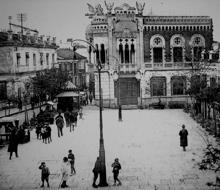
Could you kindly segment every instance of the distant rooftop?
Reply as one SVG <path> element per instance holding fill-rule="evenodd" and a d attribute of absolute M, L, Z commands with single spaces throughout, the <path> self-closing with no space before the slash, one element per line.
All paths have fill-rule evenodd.
<path fill-rule="evenodd" d="M 76 52 L 72 52 L 74 51 L 69 48 L 60 48 L 58 49 L 57 50 L 57 56 L 59 61 L 59 59 L 62 60 L 74 60 L 72 59 L 76 60 L 80 60 L 85 59 L 87 58 L 83 56 Z"/>
<path fill-rule="evenodd" d="M 4 30 L 0 31 L 0 47 L 7 46 L 15 46 L 15 45 L 19 47 L 19 46 L 26 47 L 46 48 L 50 48 L 57 49 L 58 47 L 56 43 L 56 37 L 53 37 L 41 35 L 39 37 L 38 33 L 33 34 L 29 33 L 28 32 L 22 35 L 20 32 L 16 33 L 15 33 L 12 31 L 7 31 Z"/>

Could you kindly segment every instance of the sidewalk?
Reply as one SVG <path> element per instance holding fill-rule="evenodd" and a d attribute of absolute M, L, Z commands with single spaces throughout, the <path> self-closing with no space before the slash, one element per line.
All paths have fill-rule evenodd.
<path fill-rule="evenodd" d="M 20 110 L 16 107 L 17 108 L 10 108 L 10 112 L 9 114 L 9 109 L 4 110 L 0 110 L 0 118 L 8 116 L 16 115 L 17 114 L 26 112 L 25 111 L 25 106 L 23 106 L 21 111 L 18 111 Z M 32 110 L 30 103 L 28 106 L 27 104 L 27 111 Z M 34 110 L 35 108 L 35 110 L 40 108 L 38 107 L 40 106 L 35 106 Z M 43 106 L 46 104 L 41 105 Z M 6 111 L 6 116 L 5 114 Z"/>

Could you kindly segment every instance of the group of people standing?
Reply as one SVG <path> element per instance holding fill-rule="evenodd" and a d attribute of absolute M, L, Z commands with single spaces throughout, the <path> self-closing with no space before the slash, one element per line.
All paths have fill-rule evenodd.
<path fill-rule="evenodd" d="M 35 130 L 36 130 L 37 139 L 41 140 L 42 139 L 45 144 L 52 142 L 51 133 L 52 130 L 49 124 L 49 122 L 44 122 L 46 123 L 41 123 L 37 125 Z"/>
<path fill-rule="evenodd" d="M 64 156 L 61 166 L 61 180 L 59 186 L 59 188 L 64 188 L 68 187 L 67 182 L 70 175 L 76 174 L 75 165 L 74 167 L 75 161 L 75 156 L 72 151 L 71 148 L 68 152 L 68 154 L 65 158 Z M 49 179 L 50 171 L 48 167 L 47 167 L 45 162 L 41 162 L 41 166 L 40 164 L 39 168 L 41 171 L 41 179 L 42 183 L 41 187 L 44 187 L 44 183 L 46 180 L 47 184 L 47 187 L 50 187 L 49 183 Z"/>
<path fill-rule="evenodd" d="M 63 158 L 61 166 L 61 180 L 58 188 L 65 188 L 69 187 L 67 184 L 69 177 L 76 173 L 75 166 L 75 156 L 72 151 L 71 148 L 68 152 L 68 155 Z M 41 187 L 44 187 L 45 180 L 47 183 L 47 187 L 50 187 L 49 183 L 49 179 L 50 171 L 45 162 L 41 162 L 41 164 L 39 167 L 39 168 L 41 171 L 41 179 L 42 183 Z M 114 184 L 112 185 L 120 185 L 122 184 L 118 177 L 119 175 L 119 170 L 121 170 L 121 165 L 118 158 L 115 158 L 115 159 L 111 166 L 112 166 L 113 169 L 112 169 L 114 181 Z M 96 181 L 101 171 L 101 161 L 99 157 L 98 156 L 94 166 L 93 171 L 92 169 L 94 175 L 93 182 L 92 186 L 95 188 L 98 188 L 98 185 L 96 185 Z"/>
<path fill-rule="evenodd" d="M 64 118 L 62 115 L 60 111 L 59 111 L 57 116 L 55 118 L 55 122 L 57 127 L 58 133 L 58 137 L 63 136 L 64 119 L 65 118 L 66 123 L 66 127 L 69 127 L 70 128 L 70 132 L 73 131 L 74 131 L 74 127 L 78 126 L 77 125 L 78 117 L 78 113 L 77 111 L 73 111 L 71 112 L 67 109 L 64 113 Z M 81 118 L 82 116 L 82 111 L 80 112 L 79 110 L 79 114 Z"/>

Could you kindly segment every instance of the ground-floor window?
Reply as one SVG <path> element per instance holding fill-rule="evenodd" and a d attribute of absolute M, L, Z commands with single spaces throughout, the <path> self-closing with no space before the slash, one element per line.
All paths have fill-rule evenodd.
<path fill-rule="evenodd" d="M 166 77 L 152 77 L 150 80 L 150 86 L 151 92 L 151 96 L 166 96 Z"/>
<path fill-rule="evenodd" d="M 186 86 L 186 78 L 181 76 L 174 76 L 172 77 L 171 78 L 171 94 L 174 95 L 183 95 L 185 94 Z"/>
<path fill-rule="evenodd" d="M 7 99 L 7 88 L 6 81 L 0 81 L 0 100 L 4 100 Z"/>

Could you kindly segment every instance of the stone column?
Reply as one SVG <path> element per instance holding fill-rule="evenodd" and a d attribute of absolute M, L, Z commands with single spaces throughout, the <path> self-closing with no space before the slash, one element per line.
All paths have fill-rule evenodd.
<path fill-rule="evenodd" d="M 219 57 L 218 62 L 220 62 L 220 48 L 219 51 Z"/>
<path fill-rule="evenodd" d="M 143 48 L 144 50 L 143 45 L 143 21 L 142 16 L 141 19 L 140 17 L 138 21 L 139 23 L 139 42 L 140 46 L 139 44 L 140 50 L 140 55 L 139 64 L 140 64 L 138 68 L 142 68 L 144 64 L 144 58 L 143 54 L 144 56 Z"/>

